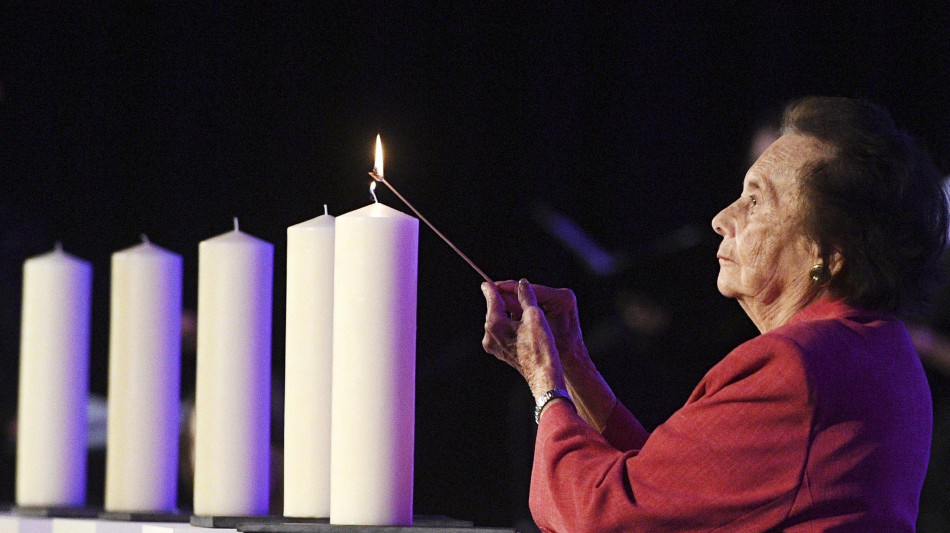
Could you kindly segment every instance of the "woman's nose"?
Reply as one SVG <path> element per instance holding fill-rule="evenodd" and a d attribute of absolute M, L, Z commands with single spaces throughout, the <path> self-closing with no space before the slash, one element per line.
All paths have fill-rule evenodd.
<path fill-rule="evenodd" d="M 734 235 L 734 223 L 733 218 L 731 215 L 731 209 L 735 206 L 735 202 L 720 211 L 717 215 L 713 217 L 711 224 L 715 232 L 723 237 L 732 236 Z"/>

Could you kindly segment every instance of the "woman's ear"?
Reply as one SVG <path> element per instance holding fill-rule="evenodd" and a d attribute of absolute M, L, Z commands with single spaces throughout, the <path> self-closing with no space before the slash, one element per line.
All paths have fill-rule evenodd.
<path fill-rule="evenodd" d="M 828 278 L 836 276 L 842 269 L 844 265 L 844 258 L 840 251 L 836 250 L 828 256 L 828 264 L 824 265 Z M 812 255 L 815 259 L 815 264 L 819 264 L 824 263 L 819 259 L 821 256 L 821 250 L 819 244 L 813 241 L 810 241 L 809 246 L 810 246 Z"/>
<path fill-rule="evenodd" d="M 844 265 L 844 259 L 842 255 L 838 250 L 829 255 L 829 265 L 827 265 L 828 270 L 831 276 L 832 277 L 836 276 L 842 269 Z"/>

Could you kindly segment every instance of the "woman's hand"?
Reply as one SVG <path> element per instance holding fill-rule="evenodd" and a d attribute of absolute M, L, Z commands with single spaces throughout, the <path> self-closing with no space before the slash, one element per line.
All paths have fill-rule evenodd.
<path fill-rule="evenodd" d="M 483 283 L 481 287 L 487 302 L 485 333 L 482 344 L 485 350 L 513 367 L 525 378 L 534 397 L 538 398 L 549 390 L 566 386 L 555 341 L 544 312 L 539 308 L 535 293 L 528 282 L 523 279 L 519 283 L 511 282 L 505 289 L 511 291 L 507 300 L 494 284 Z"/>
<path fill-rule="evenodd" d="M 537 304 L 543 312 L 555 341 L 556 347 L 565 371 L 570 373 L 569 367 L 573 367 L 578 363 L 587 361 L 587 353 L 583 342 L 575 295 L 569 288 L 557 289 L 539 285 L 530 286 L 536 297 Z M 505 308 L 513 318 L 521 317 L 522 310 L 518 296 L 519 281 L 502 281 L 496 283 L 496 288 L 503 299 Z"/>
<path fill-rule="evenodd" d="M 617 398 L 597 370 L 590 358 L 583 342 L 575 296 L 570 289 L 557 289 L 536 285 L 531 285 L 523 281 L 504 281 L 494 284 L 482 283 L 482 289 L 488 302 L 488 314 L 486 320 L 486 334 L 482 344 L 485 350 L 511 365 L 522 374 L 529 383 L 536 398 L 551 388 L 561 388 L 565 384 L 571 395 L 578 413 L 597 431 L 602 431 L 617 403 Z M 533 325 L 543 325 L 553 343 L 558 365 L 559 379 L 556 386 L 533 386 L 519 355 L 520 329 L 526 322 Z M 531 298 L 523 297 L 522 293 L 525 289 L 531 293 Z M 523 301 L 527 299 L 533 308 L 530 312 Z M 538 307 L 543 313 L 543 317 L 535 317 Z M 526 314 L 531 315 L 529 320 L 524 319 Z M 524 352 L 531 351 L 524 345 Z M 536 366 L 529 365 L 529 371 Z"/>

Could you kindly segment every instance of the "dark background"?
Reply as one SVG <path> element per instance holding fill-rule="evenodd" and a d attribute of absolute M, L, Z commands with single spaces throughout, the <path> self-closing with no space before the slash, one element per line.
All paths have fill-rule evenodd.
<path fill-rule="evenodd" d="M 282 374 L 286 227 L 321 214 L 324 203 L 335 216 L 366 204 L 375 134 L 384 136 L 387 179 L 494 279 L 525 277 L 534 282 L 575 289 L 587 338 L 598 365 L 626 403 L 652 427 L 674 411 L 709 365 L 754 332 L 739 308 L 715 293 L 717 239 L 707 221 L 738 194 L 752 130 L 790 98 L 816 93 L 870 98 L 886 106 L 932 153 L 945 174 L 950 168 L 950 7 L 909 7 L 874 1 L 862 7 L 738 2 L 616 4 L 491 2 L 127 2 L 69 6 L 12 2 L 0 4 L 0 307 L 4 419 L 15 413 L 20 269 L 24 258 L 51 249 L 55 241 L 95 266 L 92 391 L 103 395 L 106 387 L 109 255 L 138 241 L 139 233 L 185 257 L 185 305 L 196 307 L 197 242 L 229 230 L 232 217 L 240 216 L 241 230 L 275 243 L 274 366 L 277 380 Z M 504 526 L 523 520 L 533 435 L 529 395 L 518 375 L 480 350 L 484 310 L 478 276 L 428 229 L 422 227 L 420 247 L 415 511 Z M 571 220 L 608 254 L 606 263 L 572 251 L 555 236 Z M 12 499 L 12 473 L 3 473 L 2 497 Z M 380 201 L 405 210 L 388 190 L 381 189 Z M 194 362 L 185 354 L 186 389 Z"/>

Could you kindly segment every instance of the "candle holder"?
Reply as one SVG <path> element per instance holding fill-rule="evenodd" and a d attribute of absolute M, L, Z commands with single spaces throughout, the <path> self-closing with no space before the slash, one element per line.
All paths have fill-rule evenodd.
<path fill-rule="evenodd" d="M 108 511 L 106 512 L 100 512 L 97 517 L 101 520 L 120 522 L 170 523 L 188 523 L 190 515 L 176 512 L 125 512 Z"/>
<path fill-rule="evenodd" d="M 289 517 L 278 515 L 254 516 L 216 516 L 192 515 L 188 521 L 193 526 L 207 528 L 232 529 L 239 529 L 243 527 L 270 527 L 276 525 L 299 525 L 319 523 L 328 524 L 329 518 L 319 518 Z"/>
<path fill-rule="evenodd" d="M 325 522 L 315 523 L 250 524 L 239 525 L 237 530 L 246 533 L 518 533 L 516 529 L 509 528 L 477 527 L 470 521 L 461 520 L 440 516 L 416 516 L 413 520 L 413 526 L 381 526 L 359 525 L 336 525 Z"/>
<path fill-rule="evenodd" d="M 19 517 L 30 518 L 96 518 L 101 513 L 100 509 L 85 507 L 45 506 L 15 506 L 10 509 L 11 514 Z"/>

